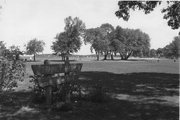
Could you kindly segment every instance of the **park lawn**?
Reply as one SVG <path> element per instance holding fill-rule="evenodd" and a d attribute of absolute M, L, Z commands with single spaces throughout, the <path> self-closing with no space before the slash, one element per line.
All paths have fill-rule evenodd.
<path fill-rule="evenodd" d="M 84 100 L 73 102 L 74 106 L 73 110 L 67 112 L 59 111 L 50 111 L 43 105 L 33 104 L 31 100 L 32 95 L 32 91 L 26 91 L 31 84 L 29 82 L 28 76 L 33 74 L 30 66 L 33 64 L 42 64 L 42 62 L 28 62 L 26 65 L 27 75 L 27 79 L 23 83 L 19 83 L 19 87 L 17 92 L 9 94 L 13 100 L 6 100 L 6 95 L 3 97 L 5 100 L 1 100 L 0 105 L 0 119 L 16 119 L 25 120 L 23 119 L 32 120 L 45 120 L 53 119 L 81 120 L 79 119 L 88 120 L 111 120 L 109 119 L 118 120 L 179 120 L 179 61 L 173 62 L 173 60 L 160 60 L 158 63 L 157 60 L 130 60 L 128 61 L 72 61 L 78 63 L 79 62 L 83 63 L 82 71 L 80 75 L 79 82 L 82 86 L 91 87 L 96 85 L 100 85 L 106 96 L 104 101 L 100 102 L 94 102 L 90 100 Z M 23 112 L 24 108 L 26 111 Z"/>

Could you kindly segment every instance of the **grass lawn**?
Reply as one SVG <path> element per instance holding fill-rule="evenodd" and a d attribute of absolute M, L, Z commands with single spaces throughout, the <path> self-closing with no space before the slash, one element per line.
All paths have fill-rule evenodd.
<path fill-rule="evenodd" d="M 75 62 L 79 62 L 83 63 L 82 71 L 80 75 L 79 82 L 82 86 L 93 86 L 97 84 L 101 86 L 105 93 L 107 97 L 108 96 L 106 100 L 102 102 L 95 102 L 88 100 L 82 100 L 73 102 L 74 106 L 72 110 L 68 112 L 48 110 L 44 105 L 40 104 L 35 104 L 31 102 L 32 92 L 30 91 L 26 91 L 31 84 L 29 82 L 27 78 L 23 83 L 19 83 L 19 87 L 17 88 L 17 92 L 9 93 L 11 99 L 10 101 L 8 97 L 6 100 L 7 95 L 1 95 L 3 99 L 0 100 L 0 119 L 15 120 L 58 120 L 125 120 L 179 120 L 179 61 L 173 62 L 173 60 L 160 60 L 158 63 L 157 60 L 132 60 L 134 59 L 127 61 L 72 61 Z M 34 64 L 42 64 L 42 62 L 29 62 L 26 64 L 27 76 L 33 75 L 30 65 Z"/>

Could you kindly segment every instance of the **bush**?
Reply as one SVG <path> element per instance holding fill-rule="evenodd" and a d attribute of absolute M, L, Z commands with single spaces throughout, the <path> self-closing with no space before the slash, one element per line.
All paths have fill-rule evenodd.
<path fill-rule="evenodd" d="M 38 82 L 38 79 L 41 79 L 42 76 L 34 75 L 29 77 L 31 78 L 30 82 L 34 85 L 33 86 L 28 88 L 32 89 L 33 93 L 32 100 L 33 103 L 38 103 L 36 104 L 44 103 L 46 99 L 45 96 L 45 89 L 41 87 L 40 86 Z"/>
<path fill-rule="evenodd" d="M 0 60 L 0 92 L 6 91 L 10 91 L 14 90 L 15 87 L 18 87 L 17 83 L 19 82 L 17 81 L 21 81 L 21 83 L 24 79 L 25 71 L 25 65 L 23 61 L 19 60 L 11 60 L 1 57 Z"/>

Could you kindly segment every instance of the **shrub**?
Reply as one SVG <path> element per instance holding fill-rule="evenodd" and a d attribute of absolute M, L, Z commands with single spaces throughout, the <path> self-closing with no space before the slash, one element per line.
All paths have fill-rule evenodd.
<path fill-rule="evenodd" d="M 45 96 L 45 89 L 41 87 L 40 86 L 38 82 L 38 79 L 41 79 L 42 76 L 34 75 L 29 77 L 31 78 L 30 82 L 34 85 L 32 87 L 28 87 L 33 90 L 32 102 L 34 103 L 41 104 L 39 103 L 44 103 L 46 99 Z"/>
<path fill-rule="evenodd" d="M 5 58 L 1 57 L 0 60 L 0 92 L 7 91 L 15 90 L 14 89 L 14 88 L 19 86 L 17 84 L 19 80 L 20 81 L 22 82 L 24 80 L 25 70 L 25 65 L 23 61 L 19 60 L 12 60 Z"/>

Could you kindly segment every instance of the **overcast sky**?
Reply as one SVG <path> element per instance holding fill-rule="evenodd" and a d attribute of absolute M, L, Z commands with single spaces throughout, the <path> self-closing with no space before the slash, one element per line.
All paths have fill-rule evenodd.
<path fill-rule="evenodd" d="M 0 4 L 2 5 L 2 9 L 0 11 L 0 41 L 4 41 L 7 46 L 15 45 L 20 47 L 24 51 L 24 45 L 30 40 L 34 38 L 41 40 L 43 40 L 46 44 L 45 48 L 44 53 L 52 53 L 51 46 L 57 33 L 63 32 L 65 24 L 64 23 L 64 19 L 69 16 L 75 17 L 79 17 L 85 24 L 87 28 L 94 28 L 99 26 L 104 23 L 110 23 L 115 27 L 119 25 L 124 28 L 140 29 L 149 35 L 151 39 L 151 48 L 156 48 L 163 47 L 168 44 L 172 41 L 174 37 L 178 35 L 179 30 L 173 30 L 167 25 L 167 21 L 163 19 L 163 15 L 159 12 L 163 7 L 159 7 L 149 15 L 144 15 L 142 11 L 132 12 L 131 16 L 128 22 L 122 20 L 117 18 L 114 13 L 118 8 L 117 4 L 118 0 L 0 0 Z M 80 50 L 79 54 L 90 54 L 89 46 L 85 46 L 83 45 Z"/>

